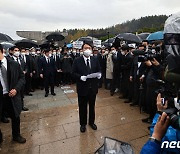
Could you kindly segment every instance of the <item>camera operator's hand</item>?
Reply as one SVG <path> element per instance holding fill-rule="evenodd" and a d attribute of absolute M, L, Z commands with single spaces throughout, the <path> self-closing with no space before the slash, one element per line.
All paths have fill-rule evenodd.
<path fill-rule="evenodd" d="M 157 110 L 160 111 L 167 109 L 168 105 L 168 101 L 165 101 L 165 105 L 162 104 L 162 102 L 163 98 L 161 98 L 161 94 L 159 93 L 157 97 Z"/>
<path fill-rule="evenodd" d="M 160 65 L 158 61 L 157 61 L 154 57 L 152 61 L 151 61 L 153 65 L 157 66 Z"/>
<path fill-rule="evenodd" d="M 170 121 L 169 115 L 168 117 L 167 115 L 164 111 L 163 113 L 159 118 L 154 128 L 154 133 L 153 131 L 152 138 L 153 136 L 156 140 L 161 141 L 165 134 L 169 125 Z"/>
<path fill-rule="evenodd" d="M 150 67 L 151 65 L 152 67 L 152 64 L 150 60 L 147 60 L 146 62 L 145 60 L 145 64 Z"/>

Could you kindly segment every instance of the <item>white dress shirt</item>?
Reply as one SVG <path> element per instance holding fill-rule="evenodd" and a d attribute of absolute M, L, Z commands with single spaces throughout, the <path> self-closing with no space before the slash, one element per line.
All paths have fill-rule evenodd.
<path fill-rule="evenodd" d="M 3 88 L 3 94 L 7 94 L 8 93 L 8 89 L 7 88 L 9 87 L 6 87 L 4 80 L 2 76 L 2 73 L 0 68 L 0 81 Z M 6 69 L 7 71 L 7 60 L 8 59 L 4 58 L 1 60 L 2 64 Z"/>
<path fill-rule="evenodd" d="M 88 58 L 83 55 L 84 60 L 87 67 L 87 59 L 89 59 L 89 65 L 91 69 L 91 64 L 90 57 L 88 57 Z"/>

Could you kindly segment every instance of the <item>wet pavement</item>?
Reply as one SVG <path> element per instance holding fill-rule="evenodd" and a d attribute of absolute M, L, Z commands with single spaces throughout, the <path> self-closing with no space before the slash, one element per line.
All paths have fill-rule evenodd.
<path fill-rule="evenodd" d="M 75 92 L 75 85 L 71 86 L 57 87 L 55 91 L 57 95 L 55 96 L 44 97 L 44 91 L 40 90 L 35 91 L 32 97 L 30 96 L 25 97 L 25 106 L 29 108 L 30 110 L 21 114 L 21 132 L 22 136 L 26 138 L 27 142 L 23 144 L 14 143 L 11 139 L 11 128 L 10 124 L 1 124 L 1 129 L 3 133 L 3 137 L 4 141 L 0 147 L 0 153 L 3 154 L 73 154 L 84 154 L 93 153 L 103 144 L 104 138 L 106 136 L 130 143 L 133 147 L 134 151 L 138 154 L 144 143 L 148 140 L 149 132 L 147 128 L 149 125 L 141 122 L 141 119 L 147 117 L 145 113 L 140 114 L 138 107 L 132 107 L 128 104 L 123 103 L 124 100 L 118 98 L 118 95 L 110 96 L 110 92 L 102 88 L 99 91 L 96 102 L 96 123 L 98 128 L 96 131 L 92 130 L 88 125 L 86 133 L 80 133 L 79 126 L 77 96 Z"/>

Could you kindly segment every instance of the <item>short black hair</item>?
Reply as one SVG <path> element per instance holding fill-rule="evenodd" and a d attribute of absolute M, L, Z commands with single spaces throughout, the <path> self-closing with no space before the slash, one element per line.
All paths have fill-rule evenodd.
<path fill-rule="evenodd" d="M 124 45 L 120 48 L 124 51 L 127 51 L 125 50 L 129 51 L 129 46 L 128 45 Z"/>
<path fill-rule="evenodd" d="M 16 46 L 12 46 L 12 47 L 8 49 L 12 51 L 16 48 L 20 49 Z"/>
<path fill-rule="evenodd" d="M 47 48 L 42 51 L 45 53 L 45 54 L 51 51 L 50 50 L 50 49 Z"/>
<path fill-rule="evenodd" d="M 89 45 L 92 49 L 93 47 L 93 42 L 91 41 L 83 41 L 82 50 L 84 46 L 85 45 Z"/>
<path fill-rule="evenodd" d="M 3 47 L 0 43 L 0 52 L 3 53 Z"/>

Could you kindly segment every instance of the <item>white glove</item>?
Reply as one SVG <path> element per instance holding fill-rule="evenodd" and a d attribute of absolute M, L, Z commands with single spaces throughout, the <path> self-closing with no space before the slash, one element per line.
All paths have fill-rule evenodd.
<path fill-rule="evenodd" d="M 83 81 L 86 81 L 87 77 L 88 76 L 82 76 L 79 78 Z"/>
<path fill-rule="evenodd" d="M 102 74 L 100 72 L 97 77 L 99 80 L 102 76 Z"/>

